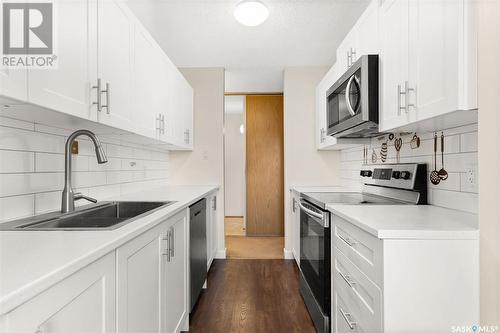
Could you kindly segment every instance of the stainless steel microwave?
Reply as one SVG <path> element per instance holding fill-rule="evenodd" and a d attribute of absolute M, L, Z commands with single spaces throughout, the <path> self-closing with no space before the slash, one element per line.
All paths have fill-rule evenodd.
<path fill-rule="evenodd" d="M 364 55 L 359 58 L 334 84 L 327 92 L 326 96 L 327 102 L 327 134 L 336 137 L 353 138 L 372 137 L 378 135 L 379 107 L 379 60 L 378 55 Z"/>

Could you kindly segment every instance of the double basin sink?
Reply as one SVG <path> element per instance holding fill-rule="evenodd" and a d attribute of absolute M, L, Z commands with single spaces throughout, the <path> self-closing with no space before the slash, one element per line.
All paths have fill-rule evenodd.
<path fill-rule="evenodd" d="M 59 212 L 45 214 L 20 220 L 4 223 L 0 225 L 0 230 L 99 230 L 104 230 L 115 229 L 162 208 L 174 203 L 174 201 L 160 202 L 113 201 L 111 202 L 102 202 L 97 204 L 84 206 L 73 212 L 64 214 Z"/>

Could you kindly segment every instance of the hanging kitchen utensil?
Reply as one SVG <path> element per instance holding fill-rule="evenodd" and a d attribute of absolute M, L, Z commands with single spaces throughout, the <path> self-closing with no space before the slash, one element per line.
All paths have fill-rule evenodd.
<path fill-rule="evenodd" d="M 400 161 L 400 151 L 402 147 L 403 142 L 401 137 L 396 139 L 395 140 L 394 144 L 396 151 L 396 158 L 398 164 Z"/>
<path fill-rule="evenodd" d="M 448 177 L 448 172 L 445 170 L 444 165 L 444 134 L 442 131 L 441 138 L 441 151 L 442 167 L 438 172 L 438 174 L 441 180 L 446 180 Z"/>
<path fill-rule="evenodd" d="M 371 157 L 372 163 L 376 163 L 378 159 L 377 155 L 375 151 L 375 149 L 373 149 L 372 155 Z"/>
<path fill-rule="evenodd" d="M 441 179 L 437 170 L 437 133 L 434 133 L 434 169 L 431 173 L 430 176 L 430 180 L 433 185 L 437 185 L 440 183 Z"/>
<path fill-rule="evenodd" d="M 382 144 L 380 154 L 381 161 L 384 163 L 386 162 L 388 149 L 387 142 L 387 141 L 383 143 Z"/>
<path fill-rule="evenodd" d="M 393 141 L 391 140 L 393 140 L 395 136 L 394 133 L 390 133 L 389 136 L 389 140 Z"/>
<path fill-rule="evenodd" d="M 364 164 L 368 164 L 368 157 L 369 151 L 367 146 L 364 146 Z"/>
<path fill-rule="evenodd" d="M 416 133 L 415 133 L 410 143 L 410 146 L 412 149 L 416 149 L 420 147 L 420 139 L 417 135 Z"/>

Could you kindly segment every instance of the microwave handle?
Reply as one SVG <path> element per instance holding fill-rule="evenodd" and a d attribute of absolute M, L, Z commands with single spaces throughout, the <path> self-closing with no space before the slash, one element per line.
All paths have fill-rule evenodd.
<path fill-rule="evenodd" d="M 349 97 L 349 93 L 351 86 L 352 83 L 355 78 L 355 75 L 352 75 L 348 82 L 346 86 L 345 95 L 345 100 L 347 107 L 348 110 L 351 115 L 351 116 L 355 116 L 355 111 L 352 107 Z"/>

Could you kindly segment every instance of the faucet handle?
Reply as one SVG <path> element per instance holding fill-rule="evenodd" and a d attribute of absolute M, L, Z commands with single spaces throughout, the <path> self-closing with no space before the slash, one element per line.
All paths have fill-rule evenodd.
<path fill-rule="evenodd" d="M 86 196 L 79 192 L 78 193 L 74 193 L 74 197 L 73 195 L 75 201 L 77 200 L 84 199 L 93 203 L 97 203 L 97 200 L 93 198 Z"/>

